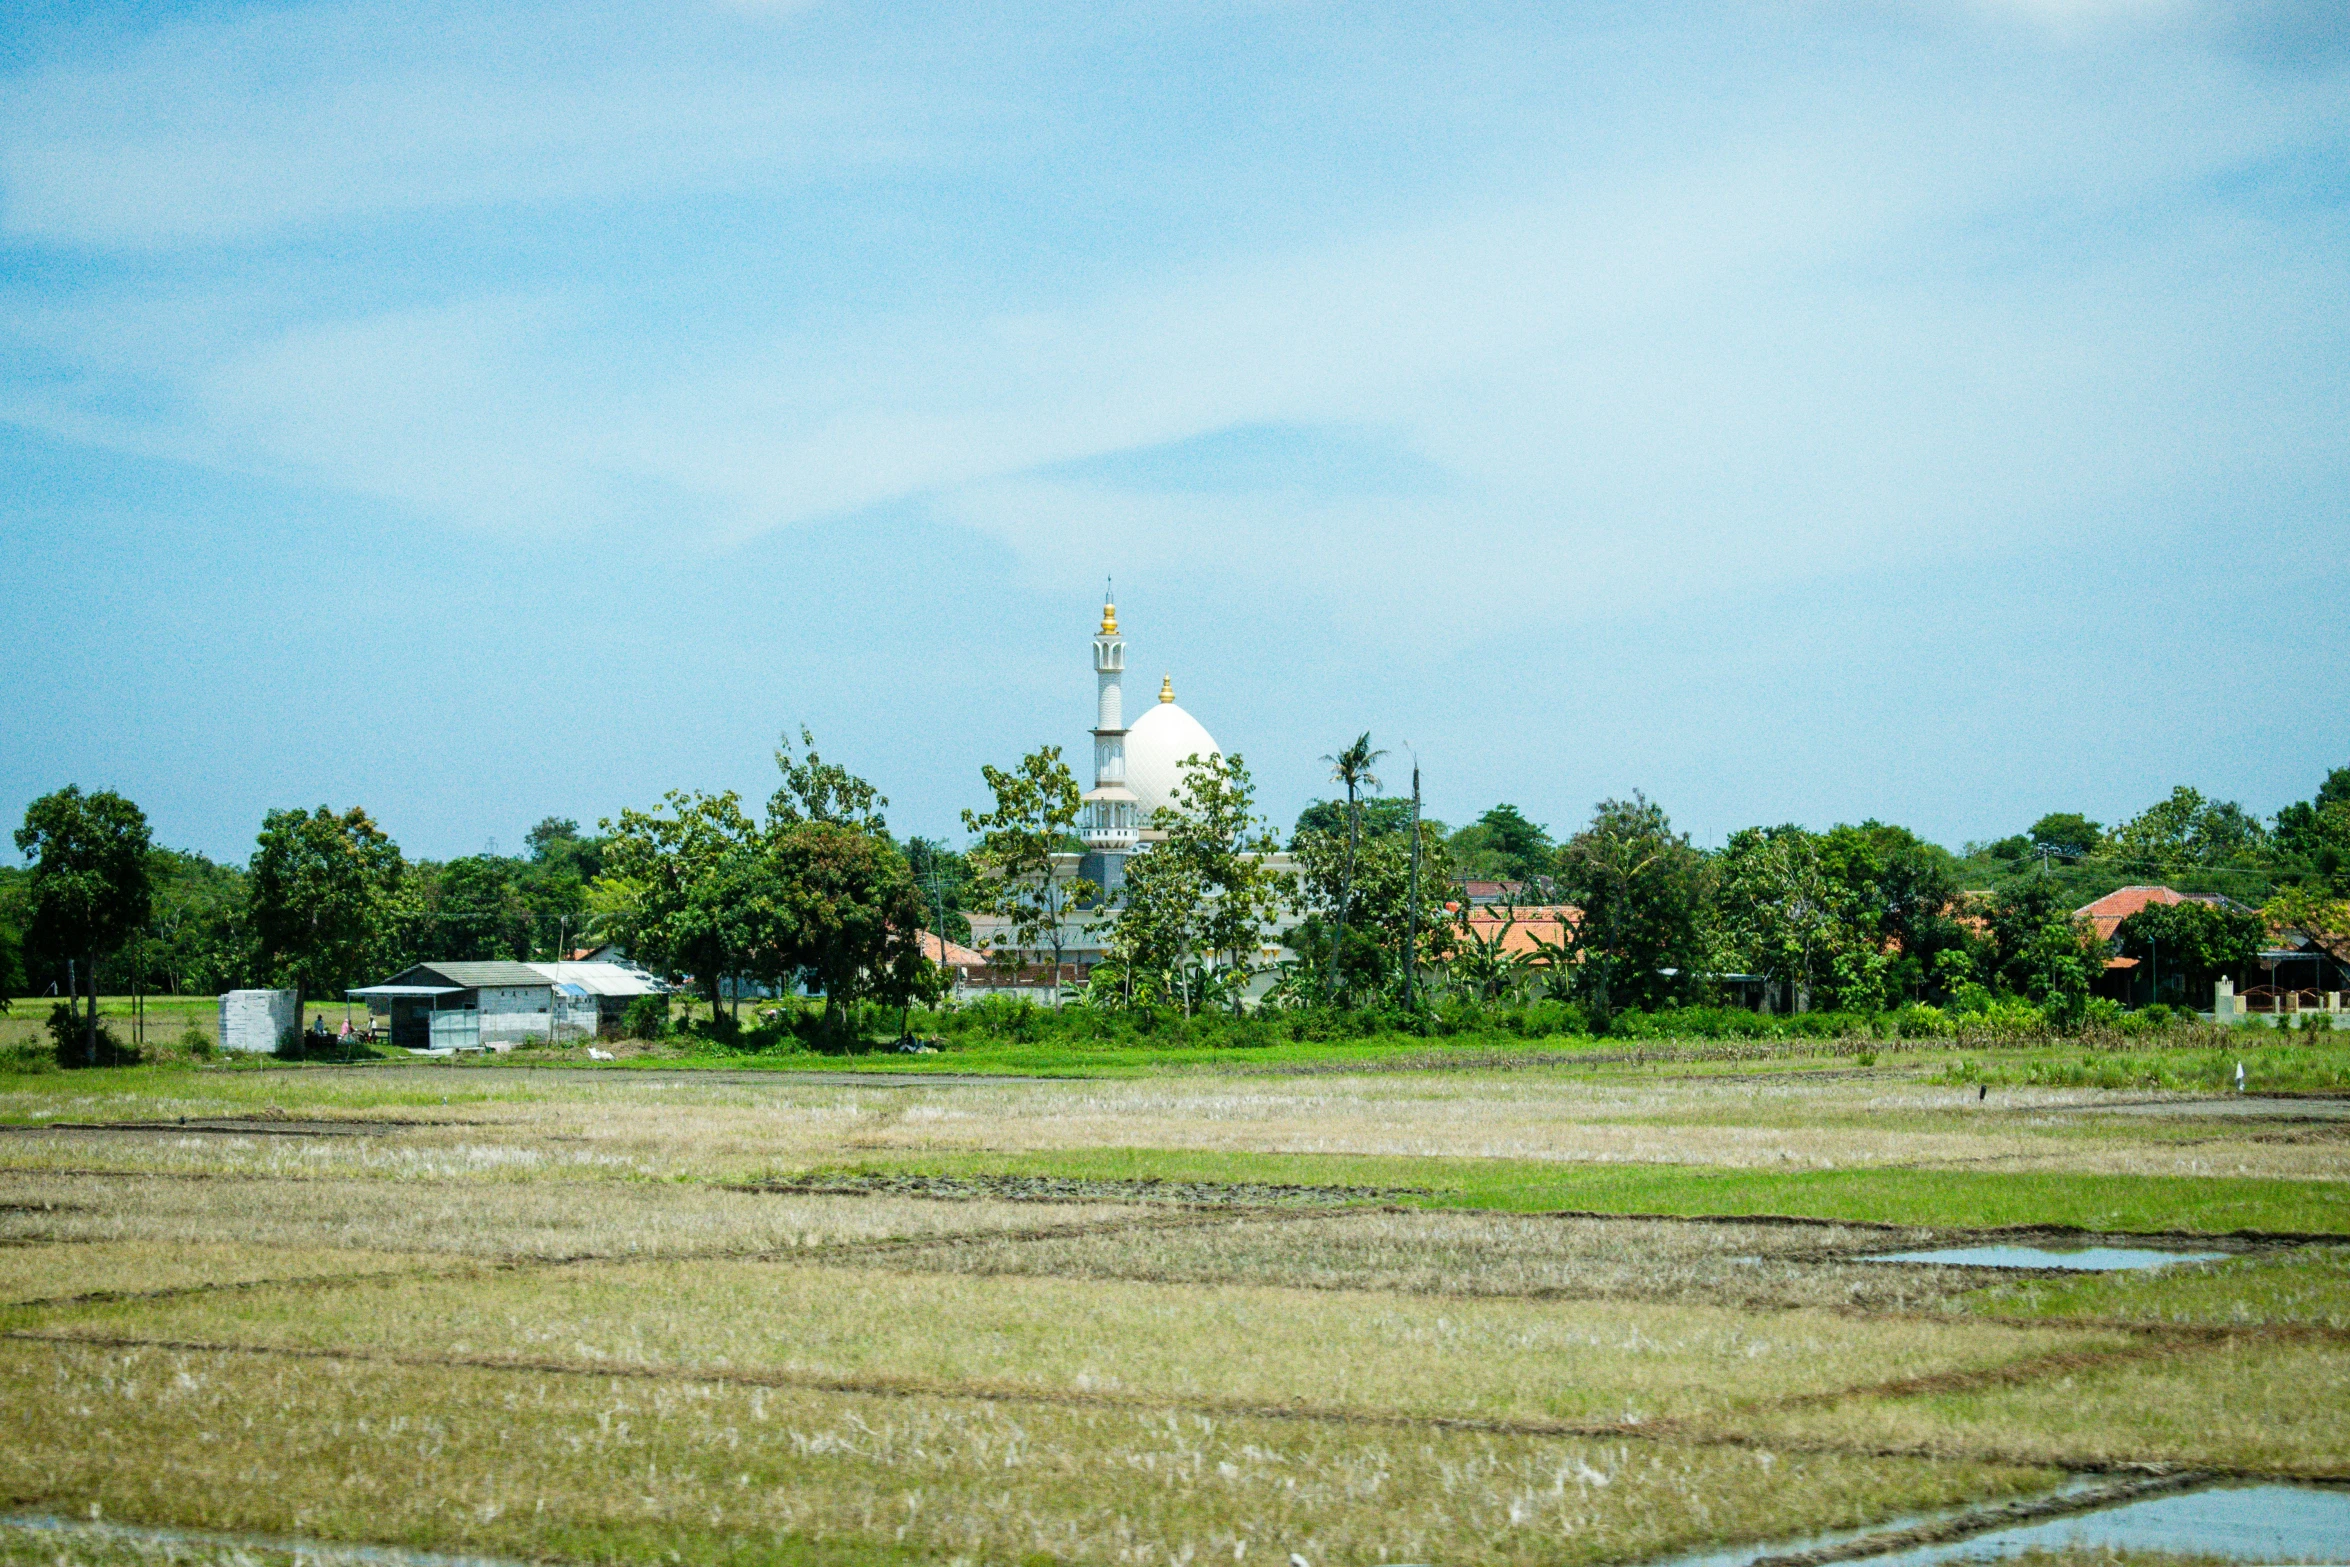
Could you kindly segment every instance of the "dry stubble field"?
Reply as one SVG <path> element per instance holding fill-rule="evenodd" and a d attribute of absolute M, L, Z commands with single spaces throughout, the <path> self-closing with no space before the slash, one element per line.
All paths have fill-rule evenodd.
<path fill-rule="evenodd" d="M 1765 1078 L 1517 1072 L 867 1084 L 677 1072 L 413 1068 L 255 1073 L 140 1072 L 0 1080 L 0 1481 L 18 1512 L 561 1562 L 1103 1561 L 1135 1564 L 1641 1561 L 2033 1496 L 2083 1476 L 2350 1477 L 2349 1231 L 2340 1105 L 2153 1104 L 2067 1090 L 2001 1097 L 1859 1072 Z M 2078 1281 L 1856 1259 L 2092 1211 L 2113 1228 L 2231 1254 L 2153 1275 Z M 209 1548 L 88 1540 L 36 1549 L 40 1561 L 163 1559 Z"/>

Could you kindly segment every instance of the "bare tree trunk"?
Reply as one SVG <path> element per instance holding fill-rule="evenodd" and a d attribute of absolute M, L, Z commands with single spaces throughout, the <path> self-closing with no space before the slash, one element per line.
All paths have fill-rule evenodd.
<path fill-rule="evenodd" d="M 86 1064 L 96 1066 L 96 1043 L 98 1008 L 97 969 L 97 954 L 92 950 L 87 956 L 85 980 L 88 996 L 88 1007 L 85 1023 Z"/>

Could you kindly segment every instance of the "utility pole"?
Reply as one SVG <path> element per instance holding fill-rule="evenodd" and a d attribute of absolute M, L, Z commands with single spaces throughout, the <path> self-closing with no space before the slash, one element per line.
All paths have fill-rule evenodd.
<path fill-rule="evenodd" d="M 1404 951 L 1404 995 L 1407 1011 L 1416 1010 L 1416 944 L 1421 846 L 1420 822 L 1421 804 L 1420 774 L 1415 751 L 1412 778 L 1411 838 L 1407 898 L 1407 927 Z"/>

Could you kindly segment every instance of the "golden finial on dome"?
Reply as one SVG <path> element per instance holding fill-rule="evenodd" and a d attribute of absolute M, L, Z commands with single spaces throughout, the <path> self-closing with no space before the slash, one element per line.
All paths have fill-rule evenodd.
<path fill-rule="evenodd" d="M 1114 635 L 1117 631 L 1116 613 L 1114 602 L 1114 594 L 1110 585 L 1106 584 L 1101 632 L 1105 635 Z"/>
<path fill-rule="evenodd" d="M 1162 703 L 1170 704 L 1174 702 L 1171 675 L 1163 675 L 1162 686 L 1158 700 Z"/>

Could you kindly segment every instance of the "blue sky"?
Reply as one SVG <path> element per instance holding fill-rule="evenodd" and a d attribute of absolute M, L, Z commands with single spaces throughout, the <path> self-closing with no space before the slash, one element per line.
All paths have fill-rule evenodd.
<path fill-rule="evenodd" d="M 1601 797 L 1643 788 L 1704 842 L 1752 822 L 1896 819 L 1955 845 L 2070 808 L 2113 821 L 2186 781 L 2266 814 L 2350 759 L 2350 22 L 2339 3 L 2101 0 L 1501 6 L 906 6 L 106 5 L 6 6 L 0 63 L 0 813 L 68 780 L 132 794 L 165 840 L 240 860 L 270 806 L 364 803 L 413 854 L 513 848 L 541 815 L 594 819 L 679 786 L 770 792 L 775 734 L 798 723 L 892 796 L 894 828 L 951 835 L 980 767 L 1050 740 L 1087 766 L 1087 631 L 1112 573 L 1138 671 L 1165 671 L 1285 821 L 1322 787 L 1318 758 L 1361 731 L 1421 756 L 1432 810 L 1456 822 L 1503 798 L 1566 830 Z"/>

